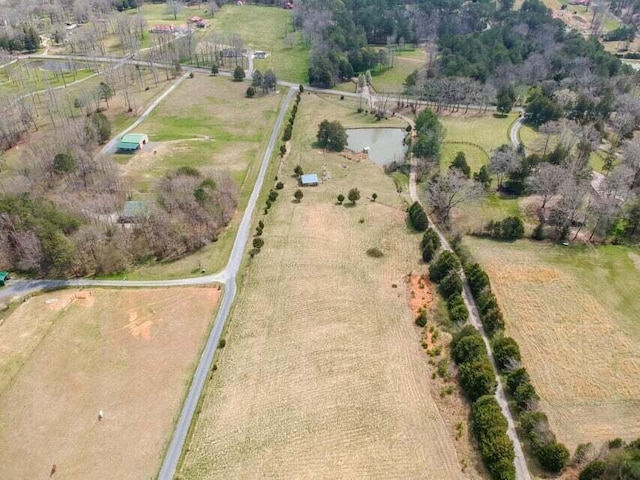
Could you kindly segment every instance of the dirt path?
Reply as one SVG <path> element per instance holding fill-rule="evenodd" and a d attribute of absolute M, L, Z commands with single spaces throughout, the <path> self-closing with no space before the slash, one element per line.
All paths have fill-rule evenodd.
<path fill-rule="evenodd" d="M 509 408 L 504 389 L 499 375 L 498 375 L 489 339 L 482 326 L 479 313 L 468 284 L 463 272 L 460 273 L 464 283 L 463 297 L 470 314 L 470 322 L 482 335 L 492 365 L 496 373 L 497 385 L 495 397 L 499 404 L 503 414 L 507 420 L 508 424 L 507 434 L 514 444 L 515 458 L 516 480 L 531 480 L 523 450 L 517 434 L 513 417 Z M 409 191 L 412 200 L 421 203 L 420 199 L 417 192 L 417 176 L 416 163 L 413 157 L 410 158 L 411 166 Z M 444 250 L 453 251 L 446 238 L 438 228 L 436 223 L 430 217 L 430 224 L 440 238 Z M 413 125 L 412 121 L 404 117 L 408 121 Z"/>

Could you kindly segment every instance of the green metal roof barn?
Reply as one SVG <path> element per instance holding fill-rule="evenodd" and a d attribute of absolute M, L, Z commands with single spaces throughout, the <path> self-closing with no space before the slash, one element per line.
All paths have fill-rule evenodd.
<path fill-rule="evenodd" d="M 148 142 L 148 136 L 145 134 L 125 134 L 121 139 L 117 147 L 117 151 L 131 152 L 139 149 Z"/>

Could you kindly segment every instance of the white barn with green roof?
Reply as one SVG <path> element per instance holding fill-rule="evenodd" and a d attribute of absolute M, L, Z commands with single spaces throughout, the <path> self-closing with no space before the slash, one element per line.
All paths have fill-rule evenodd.
<path fill-rule="evenodd" d="M 138 150 L 149 141 L 147 134 L 125 134 L 121 139 L 117 146 L 118 152 L 133 152 Z"/>

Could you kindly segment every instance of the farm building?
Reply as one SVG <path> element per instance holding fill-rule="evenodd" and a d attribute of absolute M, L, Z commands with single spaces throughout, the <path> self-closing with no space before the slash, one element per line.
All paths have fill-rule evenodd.
<path fill-rule="evenodd" d="M 149 202 L 141 201 L 128 201 L 125 202 L 122 214 L 117 221 L 120 223 L 134 223 L 138 220 L 149 217 L 151 209 L 151 205 Z"/>
<path fill-rule="evenodd" d="M 118 152 L 133 152 L 139 149 L 148 142 L 148 136 L 145 134 L 125 134 L 122 138 L 117 147 Z"/>
<path fill-rule="evenodd" d="M 267 52 L 263 51 L 255 51 L 253 56 L 257 59 L 265 59 L 267 56 Z"/>
<path fill-rule="evenodd" d="M 150 33 L 163 34 L 172 34 L 176 32 L 176 28 L 174 25 L 164 24 L 158 24 L 160 25 L 155 25 L 150 29 Z"/>
<path fill-rule="evenodd" d="M 300 182 L 302 186 L 318 186 L 319 182 L 319 180 L 317 174 L 305 174 L 300 177 Z"/>
<path fill-rule="evenodd" d="M 4 286 L 7 280 L 9 280 L 9 273 L 5 271 L 1 271 L 3 272 L 0 272 L 0 286 Z"/>

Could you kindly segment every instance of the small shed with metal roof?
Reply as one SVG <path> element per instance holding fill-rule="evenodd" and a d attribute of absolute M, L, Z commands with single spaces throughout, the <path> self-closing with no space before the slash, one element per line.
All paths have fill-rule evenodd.
<path fill-rule="evenodd" d="M 9 273 L 5 271 L 1 271 L 0 274 L 0 286 L 4 286 L 6 282 L 10 278 Z"/>
<path fill-rule="evenodd" d="M 300 182 L 302 186 L 318 186 L 319 182 L 319 180 L 317 174 L 305 174 L 300 177 Z"/>
<path fill-rule="evenodd" d="M 142 148 L 142 146 L 148 142 L 148 136 L 145 134 L 127 134 L 123 136 L 118 144 L 117 149 L 120 152 L 132 152 Z"/>

